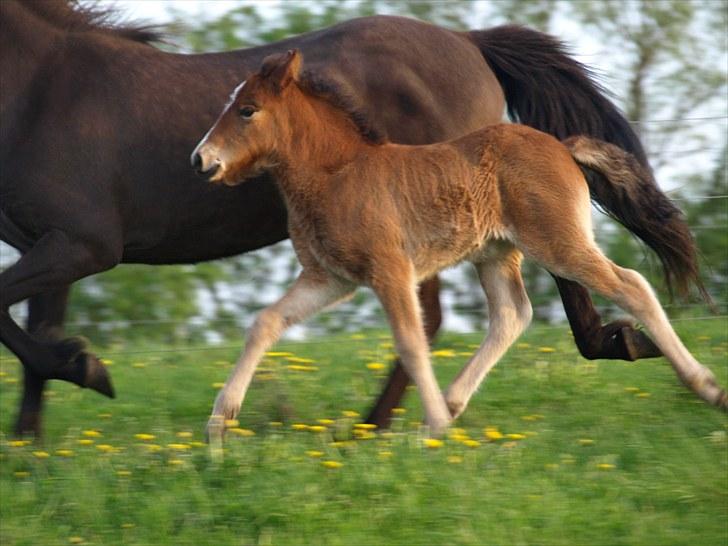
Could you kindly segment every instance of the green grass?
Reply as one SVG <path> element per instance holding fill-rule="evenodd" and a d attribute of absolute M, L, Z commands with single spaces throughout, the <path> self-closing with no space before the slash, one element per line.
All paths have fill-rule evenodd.
<path fill-rule="evenodd" d="M 98 544 L 249 545 L 483 545 L 487 544 L 722 545 L 728 541 L 728 417 L 697 400 L 678 383 L 668 364 L 660 358 L 633 363 L 610 361 L 587 362 L 577 355 L 567 329 L 534 326 L 496 368 L 457 425 L 464 430 L 440 447 L 426 448 L 417 423 L 422 413 L 412 391 L 391 432 L 367 439 L 352 439 L 353 417 L 342 417 L 343 410 L 365 413 L 380 386 L 384 372 L 367 368 L 368 362 L 388 362 L 389 338 L 370 332 L 361 340 L 347 335 L 276 347 L 315 362 L 292 362 L 280 356 L 267 359 L 252 386 L 240 417 L 240 428 L 256 433 L 251 436 L 229 434 L 222 463 L 211 462 L 201 432 L 216 392 L 213 383 L 224 381 L 239 349 L 229 348 L 113 347 L 98 352 L 108 357 L 119 398 L 112 401 L 65 384 L 53 384 L 47 403 L 46 437 L 42 445 L 13 446 L 8 435 L 17 400 L 19 365 L 5 353 L 0 365 L 0 545 Z M 728 337 L 725 319 L 676 323 L 691 351 L 728 385 Z M 435 348 L 446 351 L 433 359 L 441 384 L 454 375 L 481 336 L 443 335 Z M 316 425 L 319 418 L 337 421 L 323 432 L 295 431 L 292 424 Z M 526 438 L 487 441 L 483 431 L 487 427 Z M 134 438 L 140 432 L 156 436 L 152 441 Z M 308 372 L 287 368 L 291 365 L 317 368 Z M 322 461 L 335 461 L 342 466 L 328 469 Z M 90 430 L 101 433 L 97 438 L 83 435 Z"/>

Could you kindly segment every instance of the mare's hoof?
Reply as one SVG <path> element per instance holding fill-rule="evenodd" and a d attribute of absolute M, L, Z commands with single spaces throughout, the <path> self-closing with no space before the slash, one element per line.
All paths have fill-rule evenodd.
<path fill-rule="evenodd" d="M 110 398 L 115 398 L 115 393 L 111 382 L 111 378 L 106 367 L 93 355 L 89 353 L 82 353 L 76 357 L 80 365 L 85 368 L 83 378 L 83 387 L 91 389 L 101 394 Z"/>
<path fill-rule="evenodd" d="M 662 352 L 644 332 L 631 327 L 623 327 L 620 331 L 627 353 L 632 361 L 645 358 L 654 358 L 663 356 Z"/>

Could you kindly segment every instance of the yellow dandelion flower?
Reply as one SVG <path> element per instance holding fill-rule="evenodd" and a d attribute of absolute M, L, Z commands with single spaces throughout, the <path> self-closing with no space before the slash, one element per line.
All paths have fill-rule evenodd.
<path fill-rule="evenodd" d="M 506 434 L 506 438 L 513 440 L 521 440 L 526 438 L 526 435 L 518 433 L 508 433 L 510 434 Z"/>
<path fill-rule="evenodd" d="M 118 470 L 117 472 L 116 470 L 116 475 L 120 477 L 126 477 L 131 476 L 132 472 L 128 470 Z"/>
<path fill-rule="evenodd" d="M 455 455 L 451 455 L 447 457 L 447 462 L 451 464 L 459 464 L 463 462 L 463 458 L 461 456 Z"/>
<path fill-rule="evenodd" d="M 392 409 L 391 412 L 394 415 L 403 415 L 407 412 L 406 408 L 400 407 L 396 407 Z"/>
<path fill-rule="evenodd" d="M 493 427 L 487 427 L 484 431 L 484 435 L 488 440 L 492 441 L 496 441 L 502 439 L 503 435 L 497 428 Z"/>
<path fill-rule="evenodd" d="M 462 444 L 468 447 L 472 448 L 476 448 L 480 446 L 481 445 L 479 441 L 472 439 L 466 439 L 462 441 Z"/>
<path fill-rule="evenodd" d="M 641 392 L 636 394 L 636 397 L 642 398 L 646 398 L 651 397 L 651 393 L 647 392 Z"/>
<path fill-rule="evenodd" d="M 26 471 L 16 471 L 12 474 L 16 477 L 19 478 L 26 478 L 30 477 L 30 472 Z"/>
<path fill-rule="evenodd" d="M 33 451 L 33 455 L 37 458 L 42 459 L 50 457 L 50 455 L 48 452 L 44 451 Z"/>
<path fill-rule="evenodd" d="M 228 429 L 227 432 L 240 436 L 245 437 L 250 437 L 255 435 L 255 432 L 249 429 L 246 429 L 237 427 L 233 427 Z"/>
<path fill-rule="evenodd" d="M 394 347 L 393 343 L 389 341 L 385 342 L 383 342 L 379 344 L 379 347 L 383 349 L 390 349 Z"/>
<path fill-rule="evenodd" d="M 368 430 L 356 429 L 353 432 L 357 439 L 362 440 L 367 440 L 374 439 L 377 437 L 376 433 Z"/>
<path fill-rule="evenodd" d="M 542 346 L 538 348 L 538 352 L 543 353 L 552 353 L 556 351 L 556 349 L 552 347 L 548 346 Z"/>
<path fill-rule="evenodd" d="M 196 448 L 206 447 L 208 445 L 203 442 L 197 441 L 192 441 L 191 443 L 190 441 L 190 446 Z"/>
<path fill-rule="evenodd" d="M 155 435 L 146 433 L 138 433 L 134 435 L 135 438 L 142 441 L 150 441 L 156 439 Z"/>
<path fill-rule="evenodd" d="M 474 351 L 459 351 L 455 354 L 458 356 L 462 356 L 469 357 L 474 355 Z"/>
<path fill-rule="evenodd" d="M 366 339 L 365 335 L 361 334 L 352 334 L 351 336 L 350 334 L 350 339 L 355 340 L 361 340 Z"/>
<path fill-rule="evenodd" d="M 26 440 L 12 440 L 8 442 L 9 447 L 14 447 L 16 448 L 25 446 L 30 444 L 30 441 Z"/>
<path fill-rule="evenodd" d="M 293 357 L 294 355 L 293 353 L 287 352 L 265 352 L 265 356 L 268 357 Z"/>
<path fill-rule="evenodd" d="M 317 421 L 319 424 L 327 426 L 335 424 L 335 421 L 331 419 L 325 418 L 321 419 L 317 419 Z"/>
<path fill-rule="evenodd" d="M 83 544 L 85 541 L 82 537 L 78 536 L 72 536 L 68 538 L 68 542 L 72 544 Z"/>
<path fill-rule="evenodd" d="M 308 431 L 315 433 L 321 433 L 326 431 L 327 427 L 320 425 L 312 425 L 308 427 Z"/>
<path fill-rule="evenodd" d="M 189 444 L 181 443 L 168 443 L 167 447 L 174 450 L 183 451 L 190 449 L 191 446 Z"/>
<path fill-rule="evenodd" d="M 319 367 L 308 365 L 296 364 L 292 364 L 286 366 L 287 369 L 292 371 L 309 372 L 317 371 Z"/>
<path fill-rule="evenodd" d="M 72 450 L 68 449 L 59 449 L 55 452 L 57 456 L 66 457 L 71 457 L 75 454 Z"/>
<path fill-rule="evenodd" d="M 236 419 L 225 419 L 224 422 L 224 426 L 227 428 L 239 427 L 239 421 Z"/>
<path fill-rule="evenodd" d="M 594 445 L 595 441 L 592 439 L 586 438 L 582 438 L 578 440 L 579 445 L 586 446 L 590 446 Z"/>
<path fill-rule="evenodd" d="M 360 416 L 359 412 L 351 410 L 346 410 L 342 411 L 342 416 L 349 418 L 355 418 L 360 417 Z"/>
<path fill-rule="evenodd" d="M 193 435 L 193 433 L 189 431 L 180 431 L 176 433 L 176 436 L 179 438 L 191 438 Z"/>
<path fill-rule="evenodd" d="M 311 364 L 317 362 L 313 359 L 294 356 L 285 357 L 287 361 L 302 364 Z"/>
<path fill-rule="evenodd" d="M 82 435 L 90 438 L 94 438 L 102 436 L 102 434 L 97 430 L 84 430 L 83 432 L 82 430 Z"/>
<path fill-rule="evenodd" d="M 94 440 L 90 439 L 79 439 L 77 443 L 80 445 L 82 445 L 86 446 L 94 444 Z"/>
<path fill-rule="evenodd" d="M 341 462 L 332 460 L 326 460 L 321 462 L 322 466 L 329 469 L 338 469 L 342 467 L 344 465 Z"/>
<path fill-rule="evenodd" d="M 156 452 L 160 451 L 163 449 L 161 445 L 155 444 L 143 444 L 144 448 L 153 453 Z"/>
<path fill-rule="evenodd" d="M 436 350 L 431 352 L 432 357 L 445 357 L 449 358 L 455 356 L 455 351 L 452 349 L 439 349 L 441 350 Z"/>
<path fill-rule="evenodd" d="M 101 358 L 103 359 L 100 359 L 101 364 L 102 364 L 105 366 L 110 366 L 113 364 L 113 360 L 105 358 Z"/>
<path fill-rule="evenodd" d="M 319 458 L 323 456 L 324 452 L 316 450 L 309 450 L 305 451 L 306 455 L 312 458 Z"/>
<path fill-rule="evenodd" d="M 328 443 L 330 444 L 328 445 L 333 448 L 338 449 L 349 447 L 353 445 L 353 442 L 349 441 L 336 441 Z"/>
<path fill-rule="evenodd" d="M 223 382 L 215 382 L 210 385 L 214 388 L 217 389 L 223 388 L 225 385 L 225 383 Z"/>
<path fill-rule="evenodd" d="M 444 444 L 445 443 L 441 440 L 433 438 L 426 438 L 423 442 L 424 446 L 430 449 L 436 449 L 441 448 Z"/>
<path fill-rule="evenodd" d="M 100 451 L 101 451 L 105 453 L 110 453 L 115 451 L 115 447 L 109 444 L 100 444 L 95 447 Z"/>
<path fill-rule="evenodd" d="M 527 349 L 531 347 L 530 343 L 522 342 L 516 344 L 516 348 L 521 349 Z"/>
<path fill-rule="evenodd" d="M 611 470 L 616 468 L 617 467 L 613 464 L 605 463 L 599 463 L 601 464 L 597 464 L 597 468 L 601 470 Z"/>
<path fill-rule="evenodd" d="M 135 362 L 130 365 L 134 368 L 144 368 L 148 365 L 146 363 L 140 362 Z"/>
<path fill-rule="evenodd" d="M 308 430 L 309 426 L 306 424 L 299 423 L 295 423 L 290 426 L 294 430 L 301 431 Z"/>
<path fill-rule="evenodd" d="M 371 362 L 366 364 L 367 369 L 371 370 L 372 371 L 380 371 L 386 369 L 386 365 L 380 362 Z"/>
<path fill-rule="evenodd" d="M 353 425 L 355 429 L 364 430 L 374 430 L 377 428 L 377 424 L 367 423 L 357 423 Z"/>

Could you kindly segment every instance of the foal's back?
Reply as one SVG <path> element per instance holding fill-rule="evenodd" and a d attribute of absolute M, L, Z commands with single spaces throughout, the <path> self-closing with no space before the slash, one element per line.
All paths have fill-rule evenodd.
<path fill-rule="evenodd" d="M 413 264 L 420 279 L 465 259 L 477 259 L 487 246 L 488 241 L 498 239 L 515 241 L 519 237 L 534 238 L 540 230 L 558 231 L 562 214 L 578 215 L 585 205 L 588 214 L 588 189 L 581 172 L 564 145 L 549 135 L 522 125 L 500 124 L 487 127 L 455 140 L 426 146 L 408 146 L 389 144 L 376 147 L 331 177 L 332 191 L 326 193 L 319 204 L 327 215 L 318 224 L 310 239 L 317 239 L 321 254 L 338 256 L 353 269 L 363 272 L 376 269 L 376 256 L 390 257 L 403 251 Z"/>

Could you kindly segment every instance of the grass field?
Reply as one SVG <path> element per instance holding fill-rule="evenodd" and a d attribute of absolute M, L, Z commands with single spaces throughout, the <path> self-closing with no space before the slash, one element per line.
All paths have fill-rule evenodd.
<path fill-rule="evenodd" d="M 422 412 L 412 391 L 388 433 L 355 427 L 380 387 L 391 353 L 391 339 L 377 332 L 279 345 L 261 367 L 251 388 L 237 426 L 231 425 L 222 463 L 211 462 L 201 433 L 213 399 L 237 354 L 239 341 L 222 348 L 110 347 L 98 352 L 108 357 L 118 396 L 112 401 L 65 384 L 54 384 L 47 400 L 46 439 L 41 445 L 20 445 L 8 436 L 17 400 L 19 365 L 4 351 L 0 366 L 0 543 L 4 545 L 130 544 L 147 545 L 484 545 L 488 544 L 659 545 L 725 545 L 728 539 L 728 417 L 697 400 L 679 384 L 668 364 L 662 358 L 637 362 L 586 361 L 578 357 L 567 329 L 534 326 L 501 362 L 443 443 L 425 441 L 418 422 Z M 679 332 L 695 355 L 728 384 L 728 336 L 725 319 L 677 322 Z M 443 335 L 434 349 L 434 361 L 441 383 L 453 376 L 481 338 L 473 335 Z"/>

